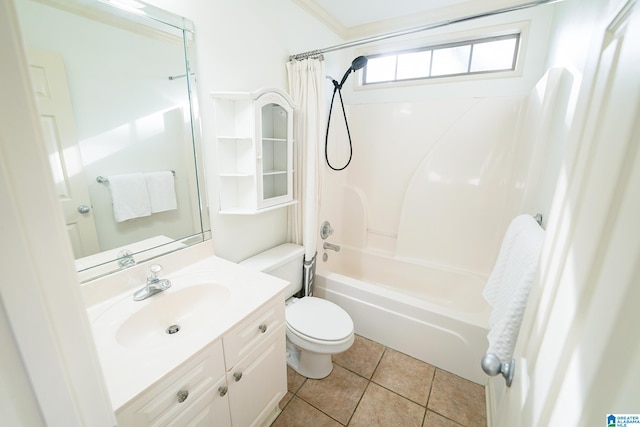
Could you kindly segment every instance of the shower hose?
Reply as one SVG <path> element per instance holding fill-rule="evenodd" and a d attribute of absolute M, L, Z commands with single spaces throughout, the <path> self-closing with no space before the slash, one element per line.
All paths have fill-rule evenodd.
<path fill-rule="evenodd" d="M 336 80 L 332 80 L 334 87 L 333 94 L 331 100 L 328 119 L 327 123 L 327 127 L 325 139 L 325 157 L 327 164 L 332 170 L 336 171 L 340 171 L 345 169 L 350 163 L 352 159 L 353 151 L 351 137 L 346 114 L 341 93 L 341 86 Z M 349 156 L 348 160 L 344 166 L 338 168 L 333 166 L 329 160 L 328 149 L 328 142 L 329 130 L 331 119 L 332 111 L 336 93 L 338 93 L 345 123 L 346 128 L 348 137 L 349 145 Z"/>

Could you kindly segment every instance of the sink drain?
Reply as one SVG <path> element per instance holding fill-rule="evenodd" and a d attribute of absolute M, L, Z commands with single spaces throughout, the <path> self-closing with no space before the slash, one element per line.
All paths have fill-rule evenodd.
<path fill-rule="evenodd" d="M 174 334 L 180 331 L 180 326 L 176 324 L 170 326 L 166 329 L 166 333 L 169 334 Z"/>

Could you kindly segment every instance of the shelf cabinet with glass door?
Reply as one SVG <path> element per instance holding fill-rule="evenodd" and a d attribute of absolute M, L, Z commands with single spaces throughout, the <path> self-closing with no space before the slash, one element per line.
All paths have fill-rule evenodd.
<path fill-rule="evenodd" d="M 218 174 L 220 181 L 220 214 L 254 214 L 286 206 L 296 202 L 293 199 L 293 114 L 294 106 L 287 94 L 277 89 L 271 89 L 250 93 L 213 93 L 215 107 L 217 147 L 218 151 Z"/>

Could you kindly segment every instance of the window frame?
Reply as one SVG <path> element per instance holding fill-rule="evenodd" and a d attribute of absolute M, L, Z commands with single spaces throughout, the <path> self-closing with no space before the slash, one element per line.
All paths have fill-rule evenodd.
<path fill-rule="evenodd" d="M 361 77 L 358 85 L 362 88 L 372 88 L 381 85 L 387 85 L 402 84 L 414 82 L 421 82 L 445 78 L 450 78 L 502 73 L 517 71 L 518 63 L 522 55 L 523 29 L 516 29 L 504 34 L 489 36 L 482 36 L 470 38 L 466 38 L 462 40 L 425 45 L 413 48 L 393 50 L 379 53 L 364 55 L 369 59 L 373 59 L 383 57 L 395 56 L 395 62 L 394 79 L 372 82 L 366 82 L 367 72 L 367 65 L 362 71 Z M 471 71 L 473 56 L 474 45 L 484 43 L 511 39 L 515 39 L 514 51 L 510 68 L 505 68 L 477 71 Z M 470 46 L 470 51 L 467 63 L 467 71 L 462 73 L 456 73 L 432 76 L 433 60 L 433 51 L 460 46 Z M 404 78 L 400 79 L 397 78 L 398 56 L 400 55 L 425 51 L 430 51 L 430 57 L 428 75 L 423 77 Z"/>

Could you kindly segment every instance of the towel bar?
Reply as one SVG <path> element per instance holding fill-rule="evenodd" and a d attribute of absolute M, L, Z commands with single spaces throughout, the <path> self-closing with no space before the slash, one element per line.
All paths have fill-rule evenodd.
<path fill-rule="evenodd" d="M 481 365 L 483 370 L 487 375 L 491 376 L 495 376 L 501 373 L 505 379 L 507 387 L 511 386 L 513 380 L 515 369 L 515 359 L 512 359 L 510 363 L 503 363 L 495 354 L 491 353 L 486 353 L 483 357 L 481 361 Z"/>
<path fill-rule="evenodd" d="M 98 183 L 107 183 L 109 182 L 108 178 L 102 176 L 99 176 L 95 178 Z M 172 173 L 175 177 L 175 171 L 173 170 L 171 170 Z"/>

